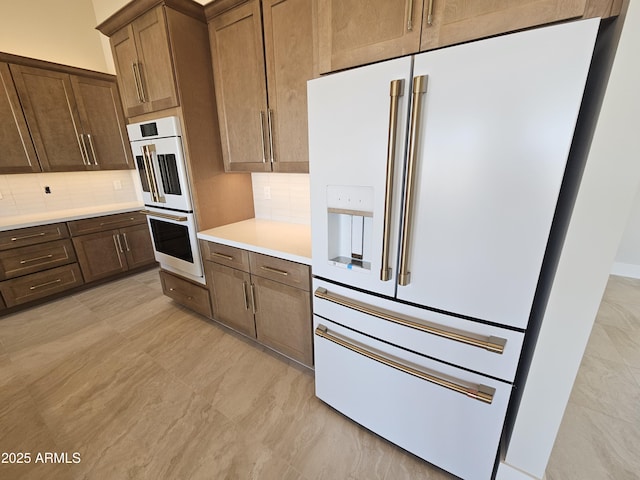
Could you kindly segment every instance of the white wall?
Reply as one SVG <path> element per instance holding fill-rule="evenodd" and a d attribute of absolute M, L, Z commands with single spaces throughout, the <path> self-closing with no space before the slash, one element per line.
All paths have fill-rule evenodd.
<path fill-rule="evenodd" d="M 636 196 L 633 208 L 624 234 L 618 250 L 612 270 L 613 274 L 636 278 L 640 278 L 640 190 Z"/>
<path fill-rule="evenodd" d="M 103 72 L 108 71 L 100 40 L 100 34 L 95 29 L 95 14 L 90 0 L 0 0 L 0 51 Z"/>

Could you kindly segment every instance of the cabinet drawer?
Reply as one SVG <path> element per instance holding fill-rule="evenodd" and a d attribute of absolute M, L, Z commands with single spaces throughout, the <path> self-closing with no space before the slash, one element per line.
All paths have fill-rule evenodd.
<path fill-rule="evenodd" d="M 0 284 L 0 290 L 8 308 L 11 307 L 49 296 L 72 288 L 83 284 L 82 278 L 79 267 L 76 263 L 67 265 L 5 281 Z"/>
<path fill-rule="evenodd" d="M 76 236 L 81 235 L 125 227 L 146 222 L 146 216 L 136 211 L 125 213 L 96 217 L 68 222 L 70 232 L 72 236 Z"/>
<path fill-rule="evenodd" d="M 4 280 L 45 270 L 51 268 L 75 262 L 76 258 L 72 244 L 69 239 L 65 239 L 43 244 L 23 247 L 5 251 L 0 253 L 0 280 Z"/>
<path fill-rule="evenodd" d="M 305 290 L 309 291 L 310 287 L 310 277 L 309 266 L 274 257 L 252 252 L 249 255 L 252 274 L 258 276 L 266 278 Z"/>
<path fill-rule="evenodd" d="M 315 346 L 315 376 L 316 396 L 363 426 L 414 454 L 462 478 L 489 479 L 492 473 L 511 390 L 511 385 L 436 361 L 364 336 L 315 316 L 314 342 Z"/>
<path fill-rule="evenodd" d="M 204 286 L 200 286 L 178 277 L 170 274 L 164 271 L 160 271 L 160 275 L 163 291 L 163 293 L 182 305 L 207 317 L 212 319 L 210 300 L 208 291 Z"/>
<path fill-rule="evenodd" d="M 203 259 L 211 261 L 247 272 L 249 272 L 249 253 L 245 250 L 213 242 L 201 241 L 201 247 Z"/>
<path fill-rule="evenodd" d="M 54 224 L 31 227 L 0 232 L 0 251 L 20 247 L 37 244 L 69 237 L 69 232 L 65 223 Z"/>

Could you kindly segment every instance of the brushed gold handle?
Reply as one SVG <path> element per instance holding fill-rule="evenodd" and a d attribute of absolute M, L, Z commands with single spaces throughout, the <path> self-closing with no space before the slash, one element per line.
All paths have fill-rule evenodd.
<path fill-rule="evenodd" d="M 389 250 L 391 227 L 392 196 L 393 194 L 393 177 L 396 152 L 397 136 L 398 112 L 399 98 L 403 95 L 404 79 L 398 79 L 390 82 L 390 103 L 389 122 L 386 177 L 385 202 L 383 224 L 383 240 L 380 277 L 381 281 L 387 281 L 391 279 L 391 269 L 389 266 Z"/>
<path fill-rule="evenodd" d="M 288 272 L 267 266 L 261 266 L 260 268 L 263 270 L 273 273 L 285 276 L 288 276 Z"/>
<path fill-rule="evenodd" d="M 83 165 L 88 166 L 92 165 L 91 164 L 90 160 L 88 158 L 88 153 L 85 142 L 84 141 L 84 134 L 79 133 L 81 134 L 77 134 L 78 143 L 80 151 L 82 157 Z"/>
<path fill-rule="evenodd" d="M 217 252 L 212 252 L 212 255 L 218 257 L 223 258 L 229 261 L 233 261 L 235 257 Z"/>
<path fill-rule="evenodd" d="M 255 315 L 257 313 L 257 309 L 255 293 L 254 284 L 251 284 L 250 287 L 251 300 L 252 306 L 252 310 Z"/>
<path fill-rule="evenodd" d="M 13 242 L 25 239 L 37 237 L 42 236 L 44 236 L 48 233 L 44 232 L 39 232 L 41 233 L 26 235 L 18 237 L 12 237 L 11 240 Z"/>
<path fill-rule="evenodd" d="M 30 290 L 36 290 L 36 289 L 51 285 L 58 283 L 59 283 L 63 280 L 59 279 L 56 279 L 56 280 L 33 286 L 30 287 Z"/>
<path fill-rule="evenodd" d="M 123 238 L 124 240 L 126 251 L 129 252 L 131 251 L 130 246 L 129 246 L 127 237 L 126 233 L 122 233 Z"/>
<path fill-rule="evenodd" d="M 139 73 L 137 64 L 134 61 L 132 64 L 132 68 L 134 79 L 135 86 L 136 90 L 136 94 L 140 103 L 144 103 L 141 92 L 140 87 L 139 77 Z"/>
<path fill-rule="evenodd" d="M 427 23 L 430 27 L 433 23 L 433 6 L 434 0 L 429 0 L 427 10 Z"/>
<path fill-rule="evenodd" d="M 147 210 L 141 210 L 138 212 L 148 216 L 163 218 L 180 222 L 185 222 L 189 219 L 185 216 L 178 216 L 170 214 L 155 212 L 154 212 Z"/>
<path fill-rule="evenodd" d="M 142 78 L 140 66 L 137 62 L 132 64 L 134 74 L 134 78 L 136 85 L 136 89 L 138 97 L 140 103 L 144 103 L 147 101 L 143 83 Z"/>
<path fill-rule="evenodd" d="M 118 234 L 113 234 L 114 242 L 117 252 L 122 253 L 124 253 L 122 247 L 120 240 L 120 238 Z"/>
<path fill-rule="evenodd" d="M 413 0 L 407 0 L 407 31 L 411 32 L 413 29 Z"/>
<path fill-rule="evenodd" d="M 414 77 L 413 82 L 413 95 L 410 134 L 409 142 L 407 171 L 405 181 L 405 206 L 403 218 L 403 229 L 400 254 L 400 265 L 398 275 L 398 283 L 401 287 L 410 284 L 410 272 L 408 271 L 409 255 L 409 245 L 411 233 L 411 227 L 410 223 L 413 216 L 413 212 L 415 175 L 415 168 L 418 145 L 418 139 L 420 128 L 422 113 L 422 98 L 426 92 L 427 86 L 427 75 Z"/>
<path fill-rule="evenodd" d="M 268 123 L 269 144 L 270 154 L 270 162 L 273 163 L 276 161 L 274 149 L 273 132 L 273 109 L 268 109 L 267 121 Z"/>
<path fill-rule="evenodd" d="M 261 138 L 262 154 L 262 162 L 266 164 L 267 157 L 265 139 L 264 118 L 265 116 L 264 111 L 261 110 L 260 113 Z"/>
<path fill-rule="evenodd" d="M 160 195 L 158 185 L 157 179 L 155 171 L 153 167 L 153 155 L 156 151 L 156 148 L 154 144 L 150 144 L 143 147 L 143 152 L 146 148 L 147 155 L 147 159 L 150 177 L 152 181 L 151 188 L 155 203 L 156 202 L 162 202 L 163 200 Z"/>
<path fill-rule="evenodd" d="M 36 257 L 29 259 L 21 260 L 20 263 L 22 265 L 33 262 L 45 259 L 49 259 L 53 257 L 53 254 L 49 254 L 47 255 Z"/>
<path fill-rule="evenodd" d="M 145 169 L 145 173 L 149 186 L 149 188 L 153 203 L 158 201 L 157 188 L 155 181 L 155 174 L 152 178 L 152 172 L 153 168 L 148 149 L 148 145 L 143 145 L 142 148 L 143 157 L 143 161 Z"/>
<path fill-rule="evenodd" d="M 342 296 L 329 293 L 325 288 L 317 288 L 314 293 L 314 296 L 319 299 L 326 300 L 344 307 L 400 325 L 411 328 L 416 330 L 490 351 L 496 353 L 503 354 L 506 343 L 506 339 L 492 336 L 485 338 L 475 337 L 465 333 L 444 329 L 440 327 L 417 322 L 408 318 L 405 318 L 382 311 L 376 309 L 366 304 L 352 300 Z"/>
<path fill-rule="evenodd" d="M 327 327 L 320 325 L 315 329 L 315 335 L 348 349 L 356 353 L 395 369 L 423 380 L 483 402 L 491 405 L 495 392 L 494 388 L 483 385 L 477 385 L 475 388 L 462 385 L 425 372 L 370 351 L 366 349 L 335 336 L 329 333 Z"/>
<path fill-rule="evenodd" d="M 244 298 L 245 310 L 247 310 L 249 309 L 249 305 L 247 287 L 247 282 L 245 281 L 243 281 L 243 290 Z"/>
<path fill-rule="evenodd" d="M 90 150 L 92 154 L 95 166 L 99 166 L 98 162 L 97 157 L 92 139 L 92 138 L 91 134 L 86 134 L 86 136 L 89 142 Z"/>
<path fill-rule="evenodd" d="M 120 224 L 125 220 L 123 219 L 117 219 L 119 220 L 115 220 L 103 222 L 100 223 L 101 228 L 103 226 L 113 225 L 116 224 Z M 130 217 L 129 220 L 134 221 L 135 219 L 135 217 Z"/>

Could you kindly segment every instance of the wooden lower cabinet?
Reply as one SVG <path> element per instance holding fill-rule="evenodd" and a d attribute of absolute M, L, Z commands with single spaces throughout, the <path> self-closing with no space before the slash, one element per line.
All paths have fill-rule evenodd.
<path fill-rule="evenodd" d="M 313 366 L 311 297 L 310 290 L 310 271 L 308 266 L 269 256 L 203 241 L 202 250 L 210 260 L 205 261 L 205 270 L 212 301 L 214 319 L 307 366 Z M 236 268 L 221 264 L 232 262 Z M 238 260 L 248 255 L 248 262 Z"/>
<path fill-rule="evenodd" d="M 124 244 L 124 253 L 126 257 L 128 268 L 132 269 L 151 264 L 155 261 L 153 246 L 148 226 L 145 222 L 144 224 L 137 225 L 119 229 L 119 233 Z"/>
<path fill-rule="evenodd" d="M 256 338 L 256 329 L 253 310 L 250 304 L 250 297 L 251 279 L 248 273 L 215 263 L 207 261 L 205 268 L 208 284 L 211 290 L 214 318 L 224 324 L 246 335 Z"/>
<path fill-rule="evenodd" d="M 75 262 L 76 258 L 73 246 L 69 239 L 63 239 L 61 240 L 7 250 L 0 252 L 0 280 L 4 280 L 38 272 L 47 269 L 56 267 Z"/>
<path fill-rule="evenodd" d="M 0 283 L 0 290 L 8 308 L 23 304 L 49 296 L 79 286 L 83 284 L 82 276 L 76 262 L 65 266 L 55 268 L 9 280 Z"/>
<path fill-rule="evenodd" d="M 311 301 L 309 292 L 264 278 L 258 277 L 253 277 L 254 298 L 256 311 L 255 318 L 257 337 L 258 341 L 306 365 L 313 365 L 313 360 L 311 325 Z"/>
<path fill-rule="evenodd" d="M 211 319 L 212 315 L 209 294 L 208 290 L 203 286 L 189 281 L 183 278 L 169 273 L 165 271 L 161 271 L 160 276 L 163 292 L 166 295 L 182 305 Z"/>
<path fill-rule="evenodd" d="M 118 274 L 127 270 L 126 258 L 124 254 L 118 246 L 118 230 L 102 232 L 73 238 L 73 243 L 78 256 L 78 260 L 84 277 L 87 283 Z"/>
<path fill-rule="evenodd" d="M 6 309 L 6 305 L 1 295 L 0 296 L 0 310 Z"/>

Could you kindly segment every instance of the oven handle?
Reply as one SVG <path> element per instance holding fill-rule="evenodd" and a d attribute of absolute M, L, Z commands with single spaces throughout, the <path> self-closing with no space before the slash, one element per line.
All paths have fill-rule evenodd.
<path fill-rule="evenodd" d="M 476 347 L 481 348 L 494 353 L 503 354 L 507 339 L 491 336 L 485 339 L 475 338 L 467 334 L 460 333 L 420 323 L 375 309 L 370 306 L 329 292 L 323 288 L 317 288 L 314 293 L 314 297 L 369 315 L 400 325 L 411 328 L 430 334 Z"/>
<path fill-rule="evenodd" d="M 146 160 L 147 166 L 148 164 L 147 171 L 149 172 L 150 182 L 150 188 L 152 195 L 153 201 L 158 202 L 163 202 L 163 199 L 160 194 L 157 180 L 155 171 L 153 167 L 153 152 L 155 152 L 155 145 L 149 144 L 142 147 L 143 151 L 143 155 Z"/>
<path fill-rule="evenodd" d="M 325 339 L 356 353 L 395 369 L 416 377 L 420 379 L 462 394 L 488 404 L 492 404 L 495 389 L 484 385 L 478 385 L 474 388 L 465 386 L 430 374 L 409 366 L 390 359 L 344 340 L 329 333 L 327 327 L 323 325 L 319 325 L 315 330 L 315 335 Z"/>
<path fill-rule="evenodd" d="M 153 212 L 148 210 L 140 210 L 139 213 L 149 216 L 162 218 L 179 222 L 185 222 L 189 219 L 185 216 L 178 216 L 170 214 L 164 213 Z"/>

